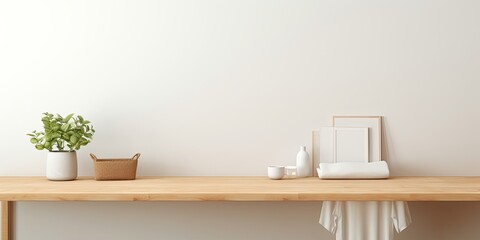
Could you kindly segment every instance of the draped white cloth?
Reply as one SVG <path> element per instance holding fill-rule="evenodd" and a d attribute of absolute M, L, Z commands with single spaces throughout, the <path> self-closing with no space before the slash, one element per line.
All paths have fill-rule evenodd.
<path fill-rule="evenodd" d="M 411 217 L 407 202 L 399 201 L 324 201 L 322 207 L 319 223 L 329 231 L 336 236 L 336 240 L 393 240 L 394 229 L 399 233 L 406 228 L 411 222 Z"/>

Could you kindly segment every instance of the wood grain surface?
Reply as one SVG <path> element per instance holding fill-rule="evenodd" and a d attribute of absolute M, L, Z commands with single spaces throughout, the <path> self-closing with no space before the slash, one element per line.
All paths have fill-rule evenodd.
<path fill-rule="evenodd" d="M 14 238 L 13 220 L 14 212 L 13 214 L 14 208 L 14 202 L 4 201 L 2 201 L 1 204 L 1 239 L 4 240 L 13 240 Z"/>
<path fill-rule="evenodd" d="M 243 177 L 143 177 L 129 181 L 95 181 L 91 178 L 80 178 L 74 181 L 50 181 L 42 177 L 0 177 L 0 201 L 311 201 L 334 200 L 391 200 L 414 201 L 480 201 L 480 177 L 395 177 L 384 180 L 322 180 L 312 177 L 308 178 L 281 180 L 271 180 L 266 177 L 258 177 L 247 176 Z"/>

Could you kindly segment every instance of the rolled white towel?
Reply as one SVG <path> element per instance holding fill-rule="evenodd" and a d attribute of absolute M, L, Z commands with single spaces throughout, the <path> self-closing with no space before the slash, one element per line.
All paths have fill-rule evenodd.
<path fill-rule="evenodd" d="M 376 162 L 363 163 L 355 162 L 328 163 L 320 163 L 317 169 L 318 174 L 319 178 L 324 179 L 384 179 L 389 177 L 389 169 L 387 163 L 384 161 L 380 161 Z"/>

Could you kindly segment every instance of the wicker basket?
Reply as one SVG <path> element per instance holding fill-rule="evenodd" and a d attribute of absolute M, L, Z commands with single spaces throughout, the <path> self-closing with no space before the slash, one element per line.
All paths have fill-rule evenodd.
<path fill-rule="evenodd" d="M 136 172 L 138 160 L 139 156 L 140 158 L 140 153 L 135 154 L 131 159 L 98 159 L 95 155 L 91 153 L 90 156 L 92 157 L 94 165 L 94 174 L 95 180 L 134 180 L 136 177 Z"/>

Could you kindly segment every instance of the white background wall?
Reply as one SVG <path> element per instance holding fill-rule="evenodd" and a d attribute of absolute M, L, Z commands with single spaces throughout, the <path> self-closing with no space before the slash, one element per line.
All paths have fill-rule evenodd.
<path fill-rule="evenodd" d="M 0 1 L 0 106 L 1 120 L 0 175 L 44 175 L 46 152 L 35 150 L 25 134 L 41 126 L 41 112 L 80 113 L 93 122 L 97 130 L 93 143 L 79 151 L 79 175 L 93 175 L 90 151 L 101 157 L 128 156 L 141 152 L 138 175 L 264 175 L 268 164 L 293 164 L 299 145 L 310 145 L 310 130 L 331 124 L 331 116 L 335 114 L 385 115 L 388 159 L 393 175 L 480 175 L 479 121 L 480 117 L 480 27 L 480 2 L 464 0 L 411 0 L 404 1 L 376 0 L 316 1 L 257 0 L 229 1 L 30 1 Z M 145 203 L 22 203 L 17 204 L 17 240 L 43 239 L 334 239 L 317 222 L 321 203 L 175 203 L 171 202 Z M 480 203 L 411 203 L 414 223 L 396 239 L 475 239 L 479 237 Z"/>

